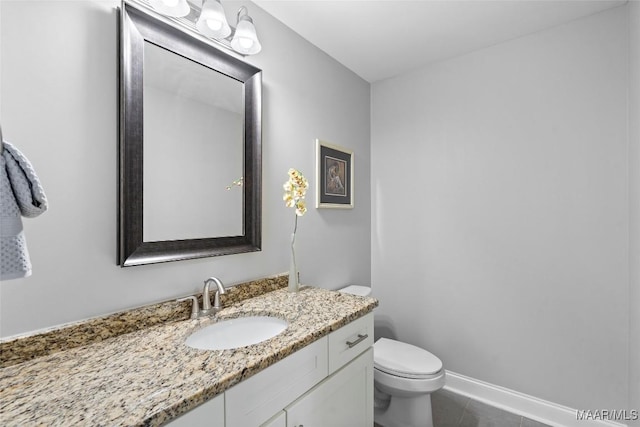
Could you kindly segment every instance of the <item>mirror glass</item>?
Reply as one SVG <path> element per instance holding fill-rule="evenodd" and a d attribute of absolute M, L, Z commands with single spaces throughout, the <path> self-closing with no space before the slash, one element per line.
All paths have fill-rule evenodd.
<path fill-rule="evenodd" d="M 243 206 L 243 187 L 229 185 L 243 176 L 243 84 L 216 71 L 145 41 L 143 97 L 144 101 L 143 223 L 143 241 L 156 241 L 223 236 L 238 236 L 243 234 L 242 212 Z"/>
<path fill-rule="evenodd" d="M 168 23 L 163 17 L 124 2 L 120 17 L 120 135 L 119 158 L 119 219 L 118 262 L 122 267 L 257 251 L 261 250 L 261 102 L 262 93 L 261 70 L 191 34 L 188 29 L 180 29 Z"/>

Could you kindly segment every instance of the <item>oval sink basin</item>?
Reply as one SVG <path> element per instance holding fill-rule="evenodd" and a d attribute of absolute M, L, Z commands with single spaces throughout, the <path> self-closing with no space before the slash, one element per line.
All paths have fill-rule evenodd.
<path fill-rule="evenodd" d="M 195 332 L 188 337 L 186 341 L 186 345 L 194 348 L 206 350 L 221 350 L 237 348 L 259 343 L 275 336 L 284 331 L 288 327 L 288 322 L 278 318 L 267 316 L 249 316 L 219 321 Z"/>

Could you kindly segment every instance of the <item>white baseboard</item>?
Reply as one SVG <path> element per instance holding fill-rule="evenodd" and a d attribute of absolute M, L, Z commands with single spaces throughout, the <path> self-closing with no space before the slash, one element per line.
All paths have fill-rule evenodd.
<path fill-rule="evenodd" d="M 451 391 L 499 408 L 554 427 L 624 427 L 627 425 L 616 422 L 604 420 L 577 420 L 577 410 L 498 386 L 446 370 L 446 384 L 443 389 Z"/>

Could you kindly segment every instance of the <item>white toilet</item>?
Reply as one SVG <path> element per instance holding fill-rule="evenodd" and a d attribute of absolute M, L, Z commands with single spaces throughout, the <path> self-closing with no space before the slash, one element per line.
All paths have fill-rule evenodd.
<path fill-rule="evenodd" d="M 444 386 L 445 382 L 445 371 L 442 363 L 436 356 L 421 348 L 405 343 L 385 338 L 381 338 L 373 344 L 374 352 L 374 421 L 378 424 L 385 427 L 433 427 L 431 404 L 431 394 Z M 369 296 L 371 291 L 370 287 L 352 285 L 338 291 L 363 296 Z"/>

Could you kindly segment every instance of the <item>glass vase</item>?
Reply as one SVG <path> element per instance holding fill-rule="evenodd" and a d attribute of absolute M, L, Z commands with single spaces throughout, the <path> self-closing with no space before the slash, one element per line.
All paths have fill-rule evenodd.
<path fill-rule="evenodd" d="M 298 292 L 299 288 L 298 275 L 296 263 L 295 250 L 295 239 L 296 235 L 294 231 L 291 236 L 291 245 L 290 249 L 291 251 L 290 255 L 291 255 L 289 272 L 288 291 L 291 292 Z"/>

